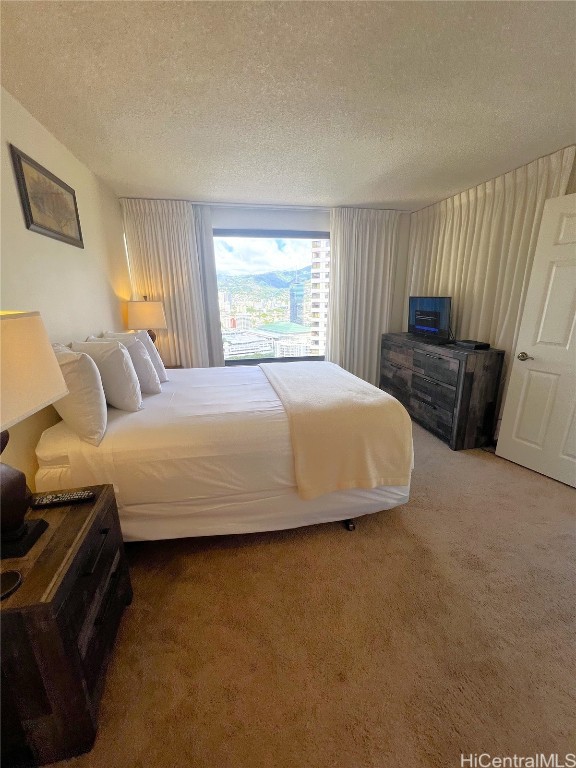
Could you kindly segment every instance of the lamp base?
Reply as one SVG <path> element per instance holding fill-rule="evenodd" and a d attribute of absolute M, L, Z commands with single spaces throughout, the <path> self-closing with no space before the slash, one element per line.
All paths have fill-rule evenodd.
<path fill-rule="evenodd" d="M 148 334 L 153 343 L 157 342 L 156 341 L 157 335 L 154 330 L 150 329 L 147 330 Z"/>
<path fill-rule="evenodd" d="M 32 547 L 48 527 L 48 523 L 42 519 L 37 519 L 24 522 L 24 531 L 17 540 L 8 540 L 2 539 L 0 542 L 0 559 L 23 557 Z"/>
<path fill-rule="evenodd" d="M 24 556 L 47 528 L 48 524 L 43 519 L 26 521 L 25 516 L 30 502 L 31 494 L 26 484 L 26 478 L 24 473 L 0 461 L 0 521 L 1 525 L 0 550 L 0 559 Z M 8 442 L 9 436 L 7 431 L 3 431 L 0 435 L 0 453 L 4 450 Z"/>

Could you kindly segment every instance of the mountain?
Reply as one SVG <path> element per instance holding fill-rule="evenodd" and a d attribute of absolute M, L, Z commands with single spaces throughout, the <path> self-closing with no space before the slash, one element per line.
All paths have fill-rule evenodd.
<path fill-rule="evenodd" d="M 311 278 L 311 265 L 303 268 L 295 270 L 285 270 L 253 275 L 230 275 L 226 273 L 218 272 L 218 284 L 219 290 L 229 291 L 240 289 L 248 289 L 252 286 L 261 286 L 276 289 L 288 289 L 293 282 L 308 282 Z"/>
<path fill-rule="evenodd" d="M 293 270 L 277 271 L 253 276 L 256 282 L 278 288 L 284 288 L 288 287 L 294 282 L 306 282 L 311 280 L 311 265 L 297 270 Z"/>

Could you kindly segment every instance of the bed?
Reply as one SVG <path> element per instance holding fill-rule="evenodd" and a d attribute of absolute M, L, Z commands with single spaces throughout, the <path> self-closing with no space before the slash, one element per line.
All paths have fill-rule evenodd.
<path fill-rule="evenodd" d="M 405 504 L 409 497 L 412 446 L 410 420 L 402 406 L 393 398 L 329 363 L 278 363 L 267 366 L 239 366 L 219 368 L 171 370 L 160 394 L 143 396 L 143 409 L 132 413 L 109 407 L 107 430 L 98 448 L 82 440 L 62 421 L 44 431 L 36 450 L 39 467 L 35 480 L 38 492 L 107 483 L 115 488 L 124 540 L 131 541 L 242 533 L 286 529 L 312 524 L 348 519 Z M 354 411 L 347 416 L 354 422 L 343 426 L 336 441 L 327 426 L 335 424 L 333 396 L 339 402 L 358 385 L 366 388 L 359 399 L 375 398 L 378 412 L 386 410 L 387 434 L 377 449 L 378 456 L 391 450 L 401 457 L 401 471 L 382 478 L 393 480 L 370 488 L 370 482 L 346 482 L 325 494 L 327 486 L 305 491 L 297 476 L 315 463 L 319 470 L 308 474 L 341 474 L 329 443 L 337 444 L 343 456 L 350 441 L 353 462 L 365 441 L 362 433 L 353 438 L 359 418 Z M 301 399 L 319 401 L 315 423 L 307 412 L 300 414 L 302 423 L 313 429 L 316 457 L 301 455 L 300 464 L 294 454 L 296 417 L 282 388 L 272 384 L 274 371 L 286 368 L 296 378 L 285 386 L 300 393 Z M 305 385 L 294 387 L 294 381 L 315 380 L 319 396 L 310 398 Z M 381 467 L 371 457 L 368 468 L 373 477 L 381 477 Z"/>

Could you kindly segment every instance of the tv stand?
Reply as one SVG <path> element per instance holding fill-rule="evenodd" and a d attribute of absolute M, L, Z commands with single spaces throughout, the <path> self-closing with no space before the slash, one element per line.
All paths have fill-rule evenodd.
<path fill-rule="evenodd" d="M 492 443 L 499 385 L 504 353 L 501 349 L 475 350 L 456 346 L 454 342 L 444 344 L 432 343 L 415 334 L 383 334 L 381 342 L 381 365 L 380 388 L 390 393 L 402 403 L 415 421 L 448 443 L 452 450 L 475 448 Z"/>

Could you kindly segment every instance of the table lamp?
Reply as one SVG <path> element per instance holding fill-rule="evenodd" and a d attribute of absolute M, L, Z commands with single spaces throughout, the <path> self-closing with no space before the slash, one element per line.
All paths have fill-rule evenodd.
<path fill-rule="evenodd" d="M 66 395 L 68 391 L 58 363 L 49 341 L 43 322 L 38 312 L 0 312 L 0 453 L 4 450 L 9 438 L 7 429 Z M 0 462 L 0 487 L 1 557 L 23 557 L 48 526 L 44 520 L 25 521 L 24 517 L 28 507 L 31 494 L 26 484 L 25 473 Z M 2 594 L 7 573 L 2 575 Z"/>
<path fill-rule="evenodd" d="M 163 304 L 159 301 L 149 301 L 145 295 L 143 300 L 133 300 L 128 302 L 127 328 L 130 330 L 148 329 L 148 334 L 154 343 L 156 339 L 156 333 L 153 329 L 166 329 L 167 327 Z"/>

